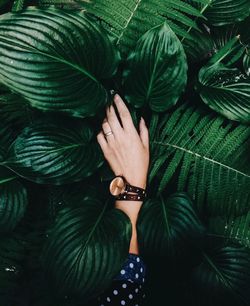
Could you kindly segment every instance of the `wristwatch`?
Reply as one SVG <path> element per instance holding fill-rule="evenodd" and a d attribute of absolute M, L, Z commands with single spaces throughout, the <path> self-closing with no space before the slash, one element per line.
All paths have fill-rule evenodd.
<path fill-rule="evenodd" d="M 110 193 L 118 200 L 126 200 L 139 201 L 143 201 L 146 197 L 146 190 L 140 187 L 134 186 L 128 183 L 124 177 L 120 175 L 121 176 L 117 176 L 111 181 L 110 186 Z"/>

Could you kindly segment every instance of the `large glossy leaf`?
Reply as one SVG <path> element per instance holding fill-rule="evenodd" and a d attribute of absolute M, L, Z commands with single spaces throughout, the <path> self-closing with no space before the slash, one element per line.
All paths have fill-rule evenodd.
<path fill-rule="evenodd" d="M 86 123 L 78 122 L 65 122 L 61 121 L 53 122 L 44 120 L 40 122 L 36 122 L 23 130 L 23 131 L 17 138 L 11 147 L 8 158 L 5 165 L 23 177 L 35 182 L 40 183 L 62 184 L 79 181 L 92 174 L 102 165 L 103 161 L 102 154 L 92 130 Z"/>
<path fill-rule="evenodd" d="M 250 78 L 242 73 L 238 68 L 228 68 L 219 62 L 211 66 L 207 66 L 202 68 L 199 73 L 199 82 L 197 89 L 203 101 L 211 108 L 229 119 L 239 121 L 245 123 L 250 123 Z"/>
<path fill-rule="evenodd" d="M 240 246 L 229 245 L 219 246 L 214 244 L 214 241 L 211 245 L 207 245 L 206 250 L 203 251 L 202 260 L 198 266 L 193 270 L 191 278 L 194 291 L 194 296 L 198 305 L 207 306 L 219 305 L 222 306 L 232 306 L 236 305 L 247 306 L 250 302 L 249 286 L 250 280 L 250 253 L 248 249 Z"/>
<path fill-rule="evenodd" d="M 84 117 L 93 115 L 107 102 L 108 94 L 101 81 L 111 77 L 115 72 L 119 57 L 104 31 L 94 23 L 85 17 L 84 12 L 75 12 L 51 8 L 45 10 L 34 8 L 30 8 L 18 13 L 9 13 L 1 16 L 0 25 L 0 81 L 15 92 L 19 93 L 30 102 L 31 106 L 47 111 L 61 111 L 69 113 L 74 116 Z"/>
<path fill-rule="evenodd" d="M 97 294 L 103 291 L 111 282 L 114 277 L 119 271 L 128 254 L 131 231 L 131 225 L 127 216 L 121 211 L 117 209 L 107 210 L 107 203 L 105 204 L 93 199 L 90 199 L 73 208 L 67 208 L 60 210 L 55 223 L 50 232 L 48 240 L 45 247 L 43 258 L 45 268 L 52 283 L 59 294 L 69 295 L 73 294 L 80 297 L 82 301 L 86 301 Z"/>
<path fill-rule="evenodd" d="M 187 79 L 187 66 L 185 53 L 181 43 L 177 37 L 168 25 L 165 23 L 154 28 L 145 33 L 138 42 L 136 46 L 135 51 L 131 53 L 128 59 L 128 68 L 125 72 L 126 79 L 125 82 L 125 93 L 126 99 L 136 107 L 141 107 L 145 104 L 148 104 L 151 109 L 158 112 L 167 110 L 176 103 L 178 99 L 185 87 Z"/>
<path fill-rule="evenodd" d="M 232 24 L 240 21 L 245 19 L 249 15 L 250 11 L 250 5 L 249 0 L 211 0 L 210 3 L 204 11 L 204 15 L 208 18 L 208 22 L 212 24 L 213 25 L 219 26 L 227 24 Z"/>
<path fill-rule="evenodd" d="M 137 227 L 141 250 L 143 254 L 157 256 L 167 256 L 174 260 L 186 254 L 191 245 L 195 245 L 201 238 L 204 234 L 204 229 L 196 213 L 192 202 L 188 195 L 184 193 L 176 193 L 165 199 L 161 197 L 157 199 L 149 199 L 144 203 L 140 213 Z"/>

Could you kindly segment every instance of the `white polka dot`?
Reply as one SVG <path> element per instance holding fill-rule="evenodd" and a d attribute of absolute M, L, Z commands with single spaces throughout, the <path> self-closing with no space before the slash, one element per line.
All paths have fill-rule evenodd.
<path fill-rule="evenodd" d="M 139 289 L 137 288 L 136 287 L 135 292 L 138 293 Z"/>
<path fill-rule="evenodd" d="M 142 273 L 143 272 L 143 268 L 140 268 L 140 272 Z"/>
<path fill-rule="evenodd" d="M 123 299 L 121 302 L 121 305 L 125 305 L 126 303 Z"/>
<path fill-rule="evenodd" d="M 137 303 L 135 306 L 139 306 Z"/>
<path fill-rule="evenodd" d="M 104 304 L 99 305 L 102 306 L 104 306 Z"/>
<path fill-rule="evenodd" d="M 139 278 L 139 274 L 137 272 L 135 275 L 136 278 Z"/>
<path fill-rule="evenodd" d="M 108 297 L 107 296 L 107 301 L 110 302 L 112 300 Z"/>
<path fill-rule="evenodd" d="M 118 293 L 117 289 L 116 291 L 115 289 L 113 292 L 114 295 L 117 295 Z"/>
<path fill-rule="evenodd" d="M 136 260 L 138 261 L 136 262 L 140 262 L 140 258 L 138 256 Z"/>
<path fill-rule="evenodd" d="M 142 280 L 144 284 L 145 280 L 145 279 L 143 278 Z"/>
<path fill-rule="evenodd" d="M 143 297 L 144 299 L 146 295 L 144 293 Z"/>
<path fill-rule="evenodd" d="M 133 299 L 133 295 L 131 294 L 129 294 L 129 299 Z"/>
<path fill-rule="evenodd" d="M 132 263 L 129 264 L 130 268 L 134 268 L 134 264 Z"/>
<path fill-rule="evenodd" d="M 123 288 L 127 288 L 127 284 L 124 283 L 122 286 Z"/>
<path fill-rule="evenodd" d="M 121 273 L 123 276 L 125 274 L 125 270 L 121 270 L 120 274 Z"/>

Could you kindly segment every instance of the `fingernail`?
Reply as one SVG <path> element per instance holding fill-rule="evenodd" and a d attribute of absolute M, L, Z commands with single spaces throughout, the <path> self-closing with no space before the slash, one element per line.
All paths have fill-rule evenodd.
<path fill-rule="evenodd" d="M 114 99 L 117 100 L 119 99 L 119 95 L 117 94 L 115 94 Z"/>

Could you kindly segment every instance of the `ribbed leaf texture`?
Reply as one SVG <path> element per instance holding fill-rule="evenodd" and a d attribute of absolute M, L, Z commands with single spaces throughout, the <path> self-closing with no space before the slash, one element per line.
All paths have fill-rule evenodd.
<path fill-rule="evenodd" d="M 195 244 L 201 240 L 204 234 L 204 228 L 197 215 L 193 204 L 188 195 L 184 193 L 176 193 L 167 198 L 161 197 L 147 200 L 143 205 L 140 212 L 137 226 L 138 232 L 138 237 L 142 254 L 148 256 L 159 256 L 163 258 L 168 258 L 172 261 L 182 258 Z"/>
<path fill-rule="evenodd" d="M 0 81 L 12 90 L 27 99 L 32 106 L 45 111 L 62 111 L 80 117 L 92 116 L 108 101 L 108 94 L 101 81 L 110 78 L 115 73 L 119 58 L 119 54 L 114 48 L 104 31 L 95 23 L 86 18 L 83 12 L 75 12 L 53 8 L 44 10 L 32 7 L 17 13 L 8 13 L 1 16 L 0 25 Z"/>
<path fill-rule="evenodd" d="M 131 225 L 127 216 L 121 211 L 117 209 L 107 210 L 107 202 L 105 205 L 97 200 L 90 199 L 78 205 L 60 210 L 55 223 L 50 232 L 49 237 L 44 250 L 43 259 L 45 267 L 52 285 L 57 290 L 58 294 L 78 296 L 83 302 L 104 291 L 119 271 L 128 254 L 130 238 L 131 238 Z"/>
<path fill-rule="evenodd" d="M 18 223 L 22 218 L 25 212 L 28 202 L 27 192 L 24 186 L 17 180 L 16 176 L 10 173 L 7 176 L 6 170 L 2 168 L 4 167 L 0 167 L 0 195 L 1 193 L 0 200 L 0 232 L 6 232 L 11 231 L 15 228 Z"/>
<path fill-rule="evenodd" d="M 131 1 L 123 0 L 116 1 L 110 0 L 91 0 L 82 2 L 84 7 L 88 12 L 101 19 L 107 29 L 115 38 L 116 42 L 123 54 L 127 54 L 129 50 L 133 49 L 138 39 L 148 30 L 154 26 L 162 24 L 165 20 L 175 33 L 181 37 L 190 37 L 186 30 L 189 27 L 194 28 L 198 28 L 193 18 L 202 17 L 200 11 L 193 7 L 193 6 L 182 0 L 129 0 Z M 209 2 L 205 0 L 196 1 L 203 4 Z"/>
<path fill-rule="evenodd" d="M 239 121 L 243 123 L 250 123 L 250 77 L 244 74 L 237 68 L 228 68 L 219 62 L 211 66 L 206 66 L 201 69 L 199 73 L 199 84 L 197 85 L 197 89 L 203 101 L 211 108 L 229 119 Z"/>
<path fill-rule="evenodd" d="M 165 22 L 164 24 L 153 28 L 145 33 L 138 42 L 134 51 L 129 55 L 128 62 L 128 69 L 124 72 L 125 78 L 125 98 L 136 107 L 141 107 L 146 104 L 154 111 L 160 112 L 168 109 L 176 103 L 179 97 L 184 90 L 187 80 L 187 69 L 186 56 L 182 45 L 177 37 L 168 25 Z"/>
<path fill-rule="evenodd" d="M 216 26 L 219 26 L 227 24 L 232 24 L 243 20 L 250 15 L 250 4 L 249 0 L 212 0 L 211 3 L 205 11 L 204 14 L 208 19 L 209 23 Z"/>
<path fill-rule="evenodd" d="M 227 216 L 233 213 L 242 214 L 250 209 L 250 165 L 249 160 L 250 130 L 249 126 L 237 125 L 227 121 L 222 117 L 215 117 L 211 114 L 204 113 L 201 108 L 196 108 L 183 105 L 176 110 L 171 114 L 166 114 L 160 120 L 155 114 L 150 124 L 151 142 L 151 163 L 149 175 L 149 184 L 156 186 L 159 194 L 163 192 L 174 181 L 170 190 L 187 191 L 198 207 L 199 211 L 208 216 L 215 215 L 223 215 Z"/>
<path fill-rule="evenodd" d="M 223 245 L 221 246 L 217 245 L 213 242 L 210 246 L 208 244 L 202 255 L 202 260 L 198 266 L 193 269 L 191 277 L 191 285 L 194 291 L 193 295 L 195 300 L 195 304 L 205 306 L 219 305 L 224 306 L 231 306 L 238 305 L 245 306 L 249 305 L 250 301 L 249 285 L 250 281 L 250 254 L 249 249 L 235 245 Z"/>
<path fill-rule="evenodd" d="M 36 122 L 23 130 L 23 131 L 17 138 L 11 147 L 4 165 L 11 169 L 19 175 L 37 183 L 43 183 L 60 184 L 78 181 L 93 174 L 103 163 L 103 156 L 94 136 L 94 134 L 90 126 L 83 122 L 69 122 L 44 120 L 40 122 Z"/>

